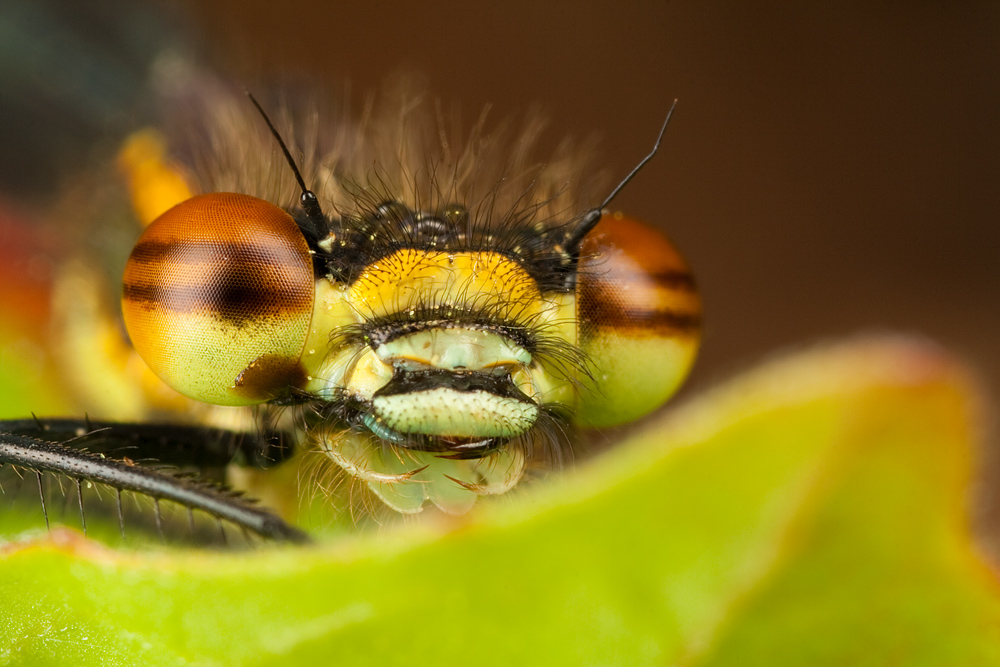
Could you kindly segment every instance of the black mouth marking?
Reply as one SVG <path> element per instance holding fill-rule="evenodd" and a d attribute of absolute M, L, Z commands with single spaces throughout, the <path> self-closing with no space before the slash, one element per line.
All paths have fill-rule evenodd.
<path fill-rule="evenodd" d="M 502 398 L 508 398 L 531 405 L 536 405 L 533 400 L 517 388 L 509 374 L 499 375 L 475 371 L 454 371 L 435 369 L 412 371 L 396 369 L 392 379 L 384 386 L 374 393 L 373 398 L 426 391 L 441 388 L 445 388 L 460 392 L 486 392 Z"/>
<path fill-rule="evenodd" d="M 389 343 L 399 338 L 431 329 L 458 328 L 482 331 L 495 334 L 513 342 L 531 353 L 535 347 L 530 332 L 525 327 L 492 323 L 482 313 L 474 312 L 462 313 L 451 307 L 443 307 L 437 310 L 448 311 L 451 316 L 447 318 L 435 317 L 413 321 L 399 321 L 388 318 L 373 321 L 364 327 L 364 340 L 373 348 Z"/>

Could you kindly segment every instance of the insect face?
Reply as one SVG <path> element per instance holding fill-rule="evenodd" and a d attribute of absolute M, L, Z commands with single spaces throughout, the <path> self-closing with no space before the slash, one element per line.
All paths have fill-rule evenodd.
<path fill-rule="evenodd" d="M 573 202 L 588 193 L 565 194 L 568 182 L 580 189 L 576 160 L 558 169 L 537 169 L 519 147 L 507 153 L 478 133 L 458 155 L 443 140 L 436 157 L 426 158 L 440 130 L 390 117 L 320 156 L 307 151 L 308 179 L 322 185 L 314 195 L 269 119 L 272 135 L 264 144 L 256 124 L 220 123 L 227 130 L 205 143 L 224 156 L 187 192 L 177 170 L 155 154 L 141 168 L 157 182 L 132 183 L 136 211 L 163 210 L 137 241 L 124 271 L 120 305 L 134 350 L 164 384 L 204 406 L 263 406 L 262 431 L 273 427 L 292 436 L 297 450 L 362 483 L 389 508 L 412 514 L 431 504 L 448 512 L 464 512 L 481 496 L 507 492 L 545 458 L 558 459 L 575 429 L 622 425 L 653 411 L 675 392 L 693 363 L 700 336 L 700 301 L 687 265 L 662 234 L 631 218 L 601 212 L 621 186 L 597 208 L 580 210 Z M 256 509 L 213 491 L 188 487 L 125 461 L 95 481 L 193 507 L 265 535 L 285 539 L 298 533 Z M 0 461 L 77 477 L 81 466 L 102 466 L 87 453 L 67 453 L 53 464 L 37 464 L 32 442 L 0 439 Z M 279 178 L 246 175 L 246 163 L 260 163 L 276 139 L 291 167 Z M 226 408 L 198 409 L 200 423 L 231 431 L 245 430 Z M 148 458 L 186 465 L 161 446 Z M 298 182 L 298 203 L 287 199 L 288 171 Z M 238 458 L 245 463 L 267 459 L 243 448 Z M 109 433 L 104 451 L 113 453 L 119 442 Z M 227 459 L 223 450 L 211 458 L 216 469 Z M 148 414 L 165 413 L 151 396 Z M 22 424 L 15 432 L 37 438 Z M 49 457 L 50 444 L 36 445 Z"/>
<path fill-rule="evenodd" d="M 700 305 L 689 270 L 672 246 L 654 230 L 620 215 L 604 219 L 576 249 L 565 247 L 575 228 L 570 224 L 503 229 L 503 236 L 473 220 L 464 205 L 449 204 L 436 211 L 420 211 L 396 200 L 321 223 L 328 233 L 318 238 L 281 208 L 246 194 L 218 193 L 196 196 L 177 205 L 151 224 L 132 252 L 125 274 L 122 302 L 126 325 L 138 352 L 157 375 L 175 389 L 199 401 L 222 405 L 280 402 L 311 405 L 308 429 L 316 446 L 398 511 L 418 512 L 426 499 L 450 511 L 465 509 L 477 494 L 504 492 L 518 482 L 536 444 L 560 425 L 605 426 L 629 422 L 657 407 L 676 390 L 693 361 L 698 341 Z"/>

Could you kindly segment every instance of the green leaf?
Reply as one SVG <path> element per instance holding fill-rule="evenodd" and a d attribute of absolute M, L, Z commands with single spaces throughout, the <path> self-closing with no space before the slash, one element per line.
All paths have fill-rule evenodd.
<path fill-rule="evenodd" d="M 65 530 L 7 547 L 0 558 L 0 664 L 145 665 L 415 664 L 662 665 L 1000 665 L 1000 586 L 971 546 L 966 505 L 979 398 L 961 366 L 928 344 L 891 338 L 815 350 L 772 363 L 652 422 L 619 447 L 567 474 L 452 522 L 433 522 L 301 548 L 220 555 L 202 552 L 116 553 Z"/>

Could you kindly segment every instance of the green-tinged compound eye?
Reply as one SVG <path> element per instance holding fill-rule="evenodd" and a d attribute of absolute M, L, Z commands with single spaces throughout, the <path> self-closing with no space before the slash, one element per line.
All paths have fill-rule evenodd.
<path fill-rule="evenodd" d="M 592 427 L 611 426 L 630 422 L 654 410 L 674 394 L 689 372 L 699 348 L 701 327 L 701 302 L 690 270 L 673 245 L 659 232 L 631 218 L 615 214 L 604 218 L 587 237 L 582 248 L 577 291 L 577 308 L 579 324 L 579 344 L 589 359 L 593 379 L 585 379 L 574 420 L 579 424 Z"/>
<path fill-rule="evenodd" d="M 153 371 L 170 386 L 193 399 L 220 405 L 247 405 L 274 399 L 290 387 L 303 385 L 306 376 L 299 363 L 313 314 L 315 283 L 308 244 L 291 216 L 271 203 L 243 194 L 219 193 L 193 197 L 164 213 L 146 229 L 128 260 L 123 282 L 122 305 L 125 323 L 136 350 Z"/>

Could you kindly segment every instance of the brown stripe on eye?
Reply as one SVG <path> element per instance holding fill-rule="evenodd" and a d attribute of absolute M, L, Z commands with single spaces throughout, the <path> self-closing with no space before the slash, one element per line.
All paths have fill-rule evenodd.
<path fill-rule="evenodd" d="M 260 318 L 268 318 L 312 310 L 313 280 L 303 269 L 301 259 L 297 266 L 279 253 L 261 253 L 259 247 L 233 245 L 228 252 L 208 252 L 204 244 L 180 244 L 188 248 L 175 248 L 162 255 L 163 261 L 130 263 L 123 285 L 123 299 L 139 307 L 150 309 L 157 308 L 172 312 L 214 314 L 221 319 L 238 325 Z"/>
<path fill-rule="evenodd" d="M 144 239 L 133 249 L 123 282 L 123 299 L 139 307 L 188 314 L 195 313 L 212 314 L 237 326 L 258 319 L 269 319 L 312 309 L 313 281 L 300 249 L 282 239 L 262 234 L 252 242 L 230 242 L 213 239 Z"/>
<path fill-rule="evenodd" d="M 701 314 L 700 301 L 692 285 L 690 289 L 670 289 L 654 283 L 649 276 L 639 277 L 634 276 L 631 282 L 623 281 L 621 275 L 609 274 L 604 276 L 592 275 L 581 281 L 578 290 L 578 313 L 582 334 L 585 338 L 597 329 L 613 329 L 630 336 L 643 335 L 673 336 L 678 335 L 697 335 L 701 326 Z"/>
<path fill-rule="evenodd" d="M 200 285 L 185 285 L 176 283 L 168 286 L 154 283 L 123 283 L 122 299 L 138 307 L 163 310 L 180 314 L 212 314 L 222 320 L 237 325 L 243 325 L 249 321 L 279 317 L 311 311 L 312 305 L 312 292 L 305 290 L 292 290 L 280 284 L 262 285 L 245 283 L 236 276 L 229 275 L 223 279 L 213 278 L 212 284 Z"/>
<path fill-rule="evenodd" d="M 612 329 L 628 336 L 653 335 L 659 336 L 697 335 L 701 328 L 701 312 L 690 312 L 659 309 L 628 308 L 619 303 L 611 302 L 591 302 L 587 304 L 581 304 L 581 322 L 584 335 L 591 334 L 597 329 Z"/>
<path fill-rule="evenodd" d="M 649 274 L 652 281 L 663 287 L 680 291 L 696 292 L 697 288 L 692 274 L 685 270 L 664 270 Z"/>
<path fill-rule="evenodd" d="M 683 258 L 663 235 L 633 219 L 617 215 L 605 217 L 586 240 L 580 265 L 577 292 L 577 307 L 581 336 L 585 339 L 601 332 L 614 331 L 626 336 L 696 337 L 701 329 L 701 305 L 695 281 Z"/>

